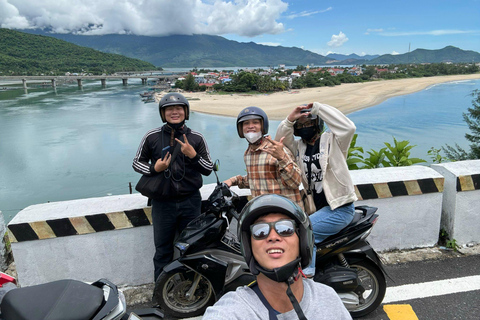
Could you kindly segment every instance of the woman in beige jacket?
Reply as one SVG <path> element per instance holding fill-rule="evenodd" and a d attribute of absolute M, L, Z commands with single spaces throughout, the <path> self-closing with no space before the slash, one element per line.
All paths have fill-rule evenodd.
<path fill-rule="evenodd" d="M 354 214 L 354 207 L 353 202 L 357 200 L 353 184 L 346 161 L 348 150 L 356 128 L 353 122 L 337 109 L 328 105 L 316 102 L 307 105 L 295 107 L 285 120 L 281 122 L 277 130 L 276 137 L 278 141 L 285 136 L 283 143 L 292 151 L 302 172 L 305 190 L 312 193 L 317 210 L 309 216 L 315 236 L 315 243 L 319 243 L 329 236 L 337 233 L 352 221 Z M 323 132 L 324 123 L 326 123 L 329 130 Z M 306 269 L 305 273 L 313 274 L 314 271 Z M 293 137 L 298 136 L 302 139 L 297 139 Z"/>

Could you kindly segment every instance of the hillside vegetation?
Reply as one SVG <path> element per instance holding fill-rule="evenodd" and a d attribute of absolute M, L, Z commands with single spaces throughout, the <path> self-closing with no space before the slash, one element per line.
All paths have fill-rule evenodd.
<path fill-rule="evenodd" d="M 105 53 L 89 48 L 82 47 L 65 41 L 50 37 L 30 34 L 2 28 L 0 32 L 0 75 L 33 75 L 46 74 L 61 75 L 67 72 L 76 73 L 82 72 L 95 74 L 110 73 L 124 70 L 127 71 L 154 70 L 157 68 L 153 64 L 137 59 L 130 58 L 117 54 Z"/>
<path fill-rule="evenodd" d="M 480 53 L 473 51 L 464 50 L 451 46 L 435 50 L 417 49 L 405 54 L 393 55 L 388 54 L 379 56 L 375 55 L 368 56 L 348 55 L 330 55 L 326 57 L 307 50 L 294 47 L 268 46 L 251 42 L 245 43 L 229 40 L 219 36 L 201 35 L 175 35 L 162 37 L 109 34 L 100 36 L 93 36 L 66 34 L 55 34 L 40 30 L 28 30 L 26 32 L 46 35 L 104 52 L 120 54 L 150 62 L 155 65 L 161 67 L 201 68 L 206 67 L 260 67 L 277 66 L 283 64 L 287 66 L 310 65 L 327 65 L 329 60 L 336 59 L 329 65 L 359 65 L 363 64 L 378 65 L 382 64 L 437 63 L 465 63 L 480 62 Z"/>
<path fill-rule="evenodd" d="M 465 50 L 452 46 L 448 46 L 438 50 L 417 49 L 408 53 L 396 55 L 386 54 L 369 61 L 370 64 L 403 64 L 434 63 L 443 63 L 447 62 L 456 63 L 465 63 L 480 62 L 480 53 L 473 51 Z"/>
<path fill-rule="evenodd" d="M 113 34 L 98 36 L 88 36 L 68 34 L 48 34 L 53 37 L 105 52 L 115 53 L 148 61 L 159 67 L 176 67 L 183 68 L 206 67 L 261 67 L 276 66 L 283 64 L 288 66 L 305 65 L 318 65 L 325 64 L 329 59 L 313 52 L 294 47 L 270 46 L 257 44 L 252 42 L 245 43 L 229 40 L 219 36 L 201 35 L 178 35 L 158 37 Z M 37 30 L 32 32 L 42 32 Z"/>

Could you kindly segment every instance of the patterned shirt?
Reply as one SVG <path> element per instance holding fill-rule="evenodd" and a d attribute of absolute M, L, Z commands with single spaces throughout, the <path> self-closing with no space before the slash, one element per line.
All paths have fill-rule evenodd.
<path fill-rule="evenodd" d="M 282 160 L 278 160 L 274 157 L 263 150 L 268 148 L 271 144 L 268 140 L 264 139 L 259 146 L 255 145 L 250 145 L 244 154 L 244 159 L 246 166 L 247 172 L 246 176 L 237 175 L 231 179 L 232 185 L 236 185 L 240 188 L 250 188 L 252 196 L 256 197 L 263 194 L 279 194 L 287 197 L 298 204 L 303 209 L 303 204 L 299 190 L 299 186 L 301 182 L 301 173 L 300 169 L 294 160 L 292 153 L 288 148 L 284 147 L 285 156 Z"/>

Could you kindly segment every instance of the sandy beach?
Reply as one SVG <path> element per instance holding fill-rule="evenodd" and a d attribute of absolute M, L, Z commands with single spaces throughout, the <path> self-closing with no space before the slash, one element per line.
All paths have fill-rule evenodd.
<path fill-rule="evenodd" d="M 381 80 L 363 83 L 345 84 L 333 87 L 308 88 L 275 93 L 250 95 L 246 94 L 232 94 L 228 95 L 210 94 L 204 92 L 184 93 L 190 100 L 191 110 L 198 112 L 220 115 L 236 117 L 243 108 L 249 106 L 257 106 L 262 108 L 271 119 L 281 120 L 285 118 L 294 106 L 316 101 L 334 106 L 346 114 L 365 108 L 376 105 L 391 97 L 413 93 L 424 89 L 432 85 L 448 82 L 465 80 L 480 79 L 480 74 L 459 75 L 404 79 L 390 80 Z"/>

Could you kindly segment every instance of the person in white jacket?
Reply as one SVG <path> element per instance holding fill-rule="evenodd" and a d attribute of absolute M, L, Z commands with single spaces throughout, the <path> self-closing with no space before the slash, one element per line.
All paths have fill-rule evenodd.
<path fill-rule="evenodd" d="M 312 193 L 315 203 L 316 211 L 309 216 L 315 237 L 316 245 L 321 242 L 329 236 L 337 233 L 353 220 L 354 212 L 354 203 L 357 199 L 346 161 L 348 150 L 356 129 L 355 124 L 341 112 L 335 108 L 326 104 L 315 102 L 307 105 L 295 107 L 285 120 L 281 122 L 277 130 L 275 139 L 279 141 L 284 136 L 283 144 L 292 151 L 301 170 L 304 183 L 303 188 Z M 310 276 L 314 274 L 315 256 L 312 265 L 303 272 Z M 329 130 L 323 131 L 325 122 Z M 296 135 L 302 139 L 295 139 Z"/>

